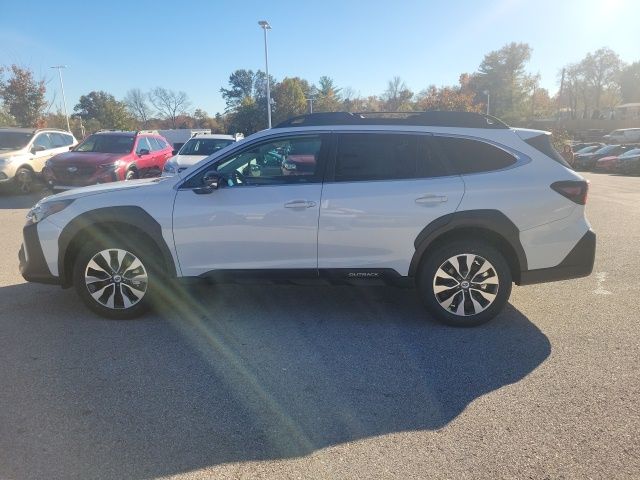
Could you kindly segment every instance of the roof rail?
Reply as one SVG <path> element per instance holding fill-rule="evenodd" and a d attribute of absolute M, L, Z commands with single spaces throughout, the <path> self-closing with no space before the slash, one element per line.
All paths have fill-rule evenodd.
<path fill-rule="evenodd" d="M 435 111 L 413 112 L 323 112 L 297 116 L 278 124 L 273 128 L 342 125 L 401 125 L 424 126 L 441 126 L 467 128 L 505 129 L 509 127 L 497 118 L 484 114 L 472 112 L 448 111 Z"/>
<path fill-rule="evenodd" d="M 135 132 L 137 134 L 135 135 L 144 134 L 153 134 L 157 135 L 159 134 L 158 130 L 139 130 Z"/>

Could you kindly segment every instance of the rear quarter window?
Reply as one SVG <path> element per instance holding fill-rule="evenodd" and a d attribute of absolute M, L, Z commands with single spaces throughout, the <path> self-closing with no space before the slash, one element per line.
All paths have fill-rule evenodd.
<path fill-rule="evenodd" d="M 488 172 L 503 169 L 511 166 L 515 164 L 517 160 L 513 155 L 500 148 L 482 141 L 463 138 L 447 137 L 437 137 L 437 140 L 444 155 L 455 171 L 460 174 L 466 174 Z"/>

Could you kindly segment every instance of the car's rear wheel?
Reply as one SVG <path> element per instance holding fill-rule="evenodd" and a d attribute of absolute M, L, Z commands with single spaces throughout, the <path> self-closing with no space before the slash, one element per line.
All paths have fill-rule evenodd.
<path fill-rule="evenodd" d="M 494 318 L 502 309 L 510 296 L 512 284 L 512 277 L 508 263 L 498 250 L 484 242 L 472 240 L 468 241 L 456 241 L 438 248 L 426 258 L 419 273 L 418 288 L 421 298 L 430 312 L 439 320 L 449 325 L 466 327 L 480 325 Z"/>
<path fill-rule="evenodd" d="M 140 247 L 129 246 L 126 242 L 116 241 L 91 244 L 84 247 L 78 255 L 75 263 L 73 277 L 75 288 L 84 303 L 95 313 L 110 319 L 132 319 L 145 313 L 149 308 L 158 278 L 158 274 L 150 257 L 153 253 Z"/>

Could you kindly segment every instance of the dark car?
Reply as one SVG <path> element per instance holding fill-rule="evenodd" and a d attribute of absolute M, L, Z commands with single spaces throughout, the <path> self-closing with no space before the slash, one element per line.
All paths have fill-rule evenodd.
<path fill-rule="evenodd" d="M 631 175 L 631 174 L 636 175 L 640 174 L 640 147 L 636 145 L 635 147 L 629 150 L 618 157 L 617 167 L 617 171 L 624 174 Z"/>
<path fill-rule="evenodd" d="M 46 162 L 43 174 L 52 189 L 66 189 L 96 184 L 154 176 L 159 176 L 167 159 L 172 156 L 172 148 L 165 139 L 154 131 L 140 131 L 136 132 L 120 131 L 101 131 L 91 135 L 71 151 L 54 156 Z"/>
<path fill-rule="evenodd" d="M 631 148 L 629 146 L 619 145 L 607 145 L 588 153 L 579 153 L 574 156 L 574 168 L 577 170 L 592 170 L 596 165 L 598 160 L 605 157 L 618 156 Z"/>

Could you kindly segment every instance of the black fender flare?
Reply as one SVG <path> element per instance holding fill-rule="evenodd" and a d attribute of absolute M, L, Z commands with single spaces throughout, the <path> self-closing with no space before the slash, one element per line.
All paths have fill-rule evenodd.
<path fill-rule="evenodd" d="M 460 211 L 445 215 L 431 222 L 419 233 L 414 242 L 415 251 L 409 267 L 409 276 L 415 276 L 424 254 L 433 243 L 444 234 L 461 228 L 476 228 L 490 231 L 502 237 L 512 248 L 519 264 L 519 271 L 527 271 L 527 261 L 526 254 L 520 240 L 520 231 L 508 217 L 498 210 L 484 209 Z"/>
<path fill-rule="evenodd" d="M 64 227 L 58 239 L 58 259 L 59 277 L 63 286 L 70 286 L 69 272 L 65 272 L 66 266 L 65 261 L 69 246 L 75 237 L 84 230 L 100 224 L 121 224 L 143 232 L 147 235 L 158 249 L 167 268 L 167 274 L 173 277 L 177 276 L 175 263 L 169 248 L 162 235 L 162 229 L 160 225 L 149 213 L 139 206 L 115 206 L 91 210 L 77 216 Z"/>

